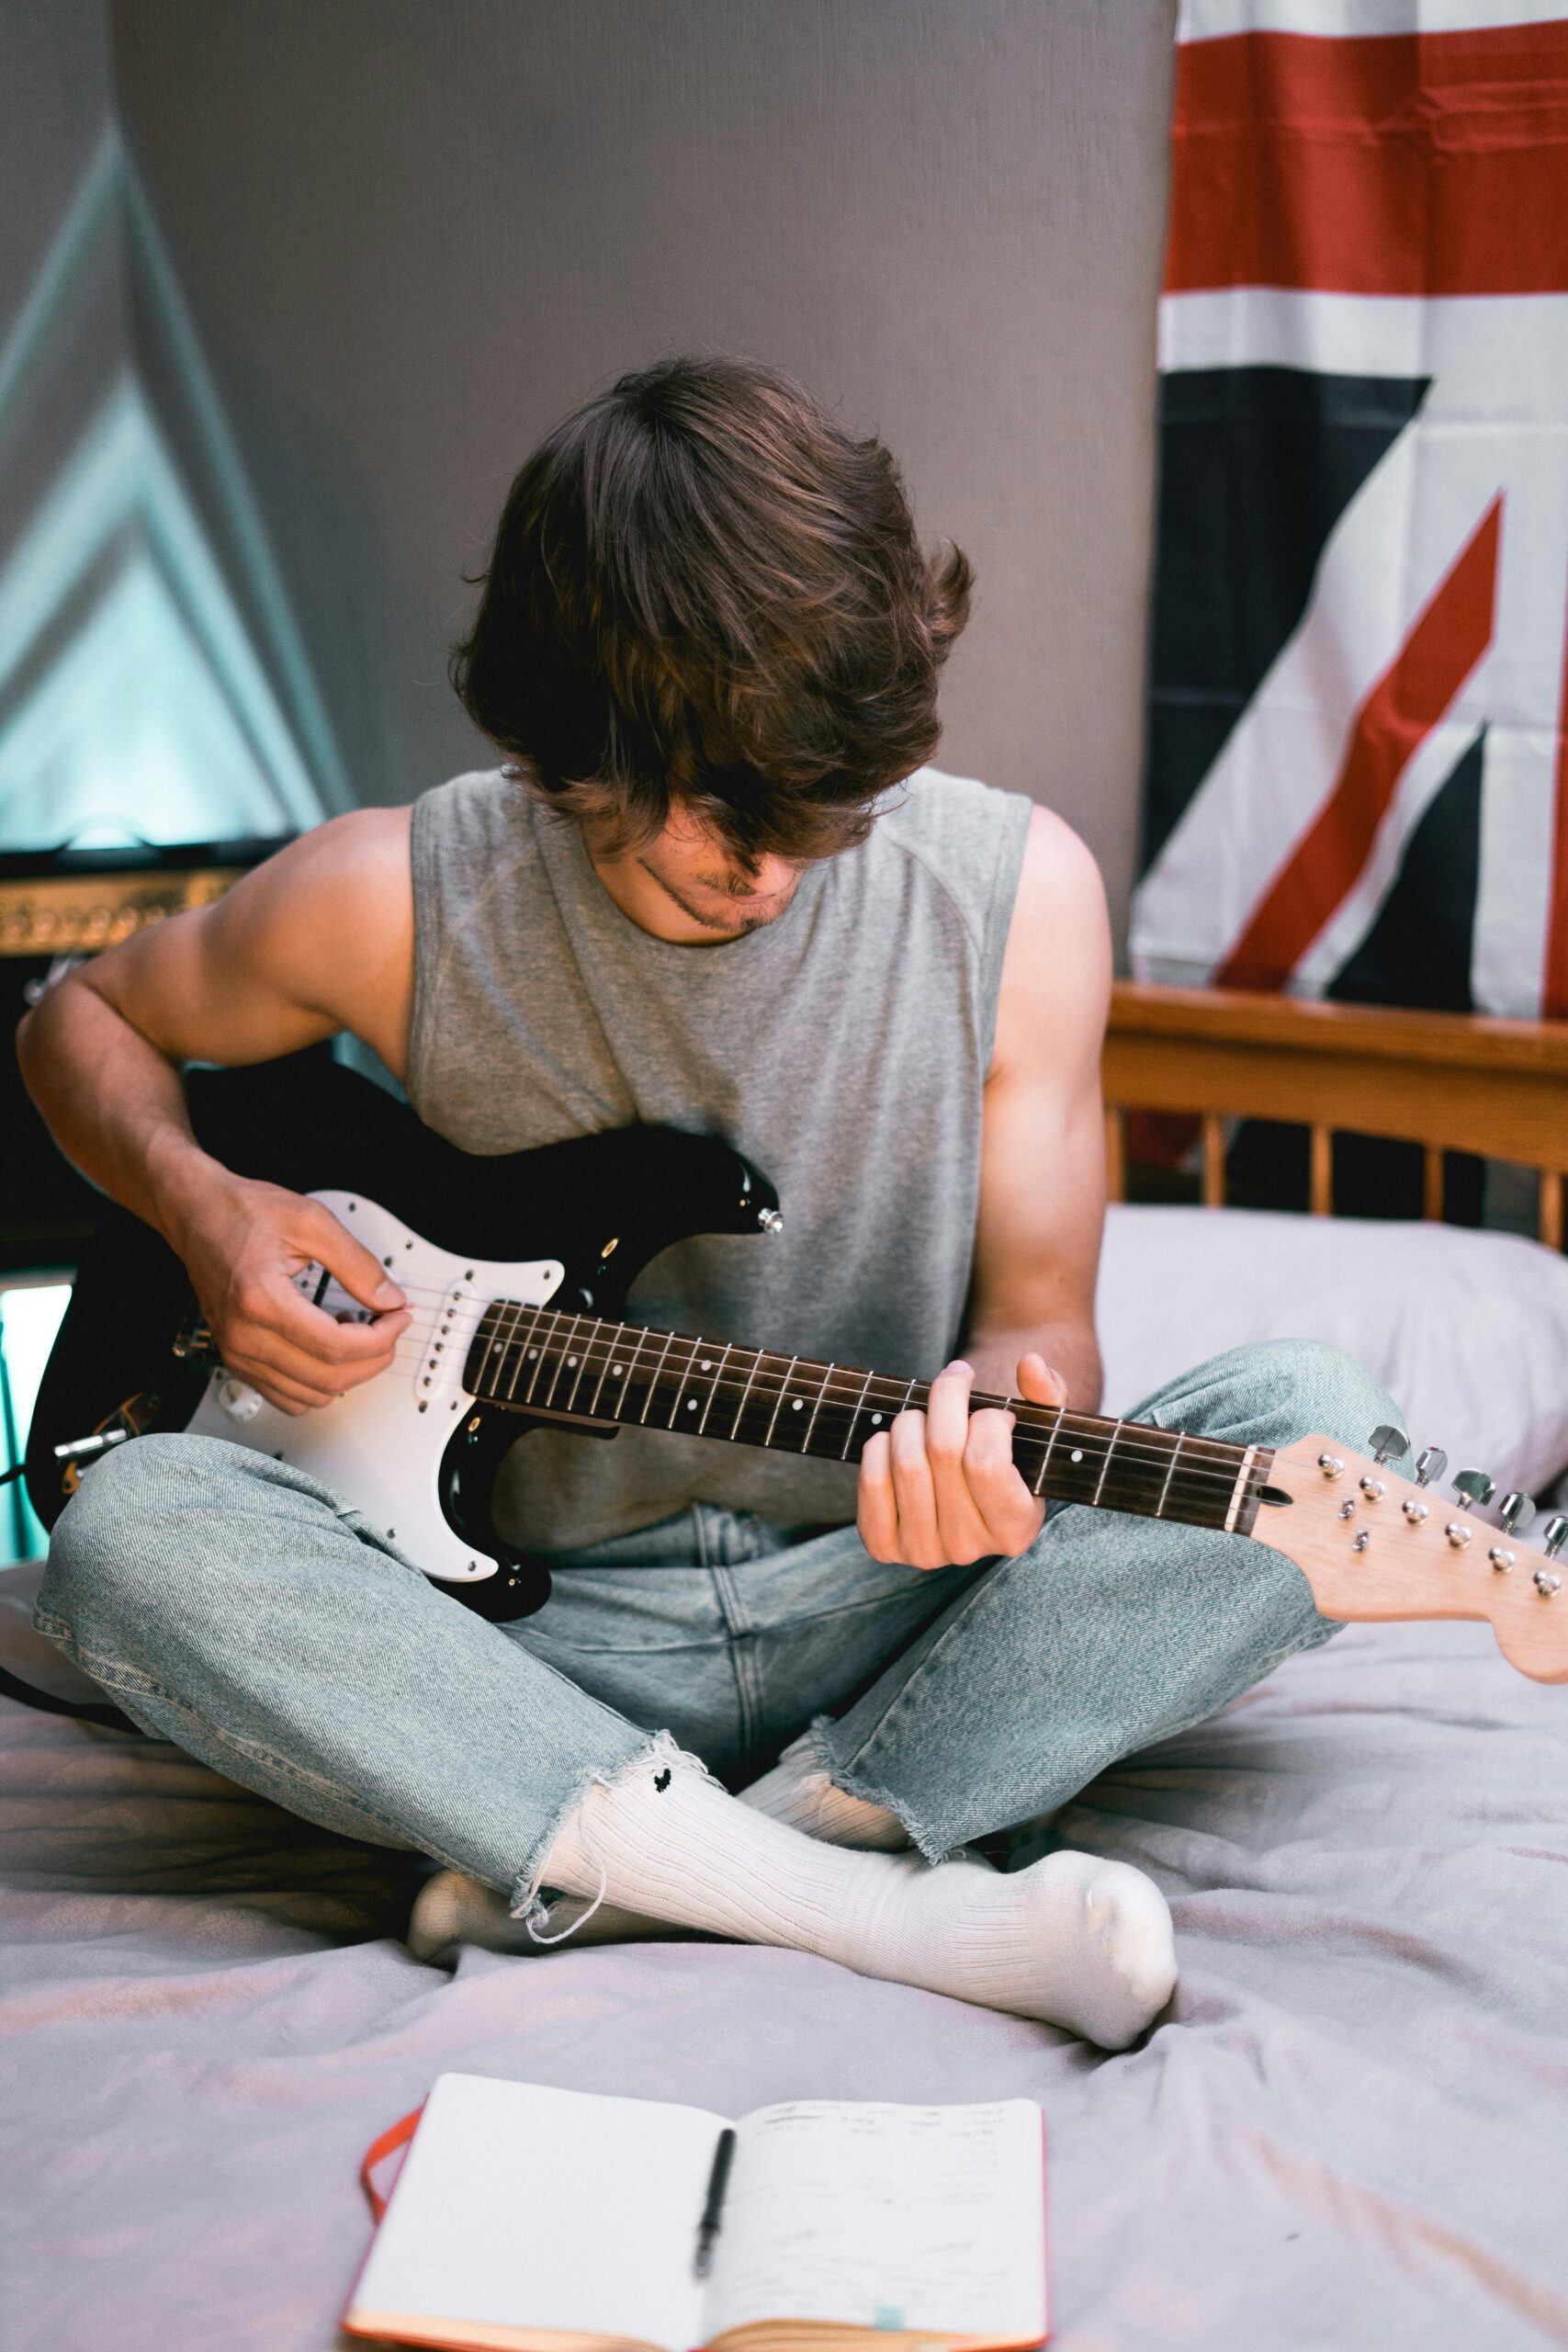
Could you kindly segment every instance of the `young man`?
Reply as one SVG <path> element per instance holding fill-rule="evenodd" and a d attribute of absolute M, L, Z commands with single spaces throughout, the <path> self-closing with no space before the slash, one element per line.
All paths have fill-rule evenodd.
<path fill-rule="evenodd" d="M 389 1368 L 410 1312 L 381 1269 L 321 1207 L 218 1166 L 194 1142 L 178 1073 L 186 1060 L 249 1063 L 349 1030 L 377 1050 L 428 1125 L 473 1152 L 506 1152 L 640 1119 L 721 1133 L 770 1172 L 787 1209 L 778 1241 L 693 1240 L 657 1261 L 632 1295 L 640 1320 L 893 1372 L 941 1371 L 929 1407 L 872 1440 L 859 1471 L 628 1429 L 613 1447 L 536 1434 L 510 1455 L 498 1486 L 503 1532 L 558 1567 L 548 1607 L 507 1627 L 481 1622 L 312 1479 L 237 1447 L 179 1435 L 141 1438 L 95 1465 L 57 1527 L 38 1622 L 143 1725 L 319 1823 L 443 1862 L 415 1907 L 414 1948 L 686 1928 L 784 1945 L 1126 2045 L 1165 2003 L 1176 1977 L 1169 1916 L 1155 1885 L 1131 1867 L 1066 1850 L 1008 1874 L 957 1849 L 1063 1805 L 1106 1764 L 1213 1711 L 1289 1653 L 1331 1634 L 1293 1566 L 1246 1540 L 1078 1509 L 1044 1515 L 1011 1464 L 1009 1414 L 966 1411 L 971 1385 L 1093 1410 L 1100 1377 L 1091 1315 L 1104 1198 L 1098 1075 L 1111 958 L 1097 869 L 1066 825 L 1028 801 L 931 771 L 939 669 L 968 611 L 964 556 L 922 557 L 888 452 L 846 435 L 795 387 L 750 363 L 675 361 L 627 378 L 551 434 L 513 486 L 456 685 L 507 765 L 458 778 L 407 808 L 346 815 L 284 851 L 211 909 L 162 924 L 72 975 L 22 1024 L 27 1079 L 62 1148 L 96 1183 L 151 1222 L 183 1257 L 229 1366 L 288 1412 L 312 1411 Z M 1312 1427 L 1358 1443 L 1391 1408 L 1343 1358 L 1299 1344 L 1226 1356 L 1149 1400 L 1145 1417 L 1231 1439 L 1282 1442 Z M 379 1317 L 340 1328 L 291 1287 L 314 1259 Z"/>

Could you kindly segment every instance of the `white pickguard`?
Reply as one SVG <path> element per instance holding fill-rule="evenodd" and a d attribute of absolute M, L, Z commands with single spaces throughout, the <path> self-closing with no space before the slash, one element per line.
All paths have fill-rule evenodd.
<path fill-rule="evenodd" d="M 326 1406 L 294 1418 L 268 1404 L 254 1389 L 221 1372 L 212 1376 L 188 1431 L 241 1444 L 305 1471 L 341 1496 L 430 1576 L 447 1581 L 469 1581 L 494 1574 L 497 1563 L 459 1542 L 441 1511 L 437 1483 L 442 1455 L 472 1396 L 461 1379 L 471 1342 L 486 1307 L 498 1297 L 538 1306 L 549 1301 L 564 1277 L 560 1261 L 502 1263 L 454 1257 L 420 1238 L 377 1204 L 338 1191 L 312 1193 L 379 1261 L 408 1295 L 413 1317 L 391 1368 Z M 298 1277 L 298 1288 L 331 1314 L 365 1322 L 369 1314 L 314 1265 Z"/>

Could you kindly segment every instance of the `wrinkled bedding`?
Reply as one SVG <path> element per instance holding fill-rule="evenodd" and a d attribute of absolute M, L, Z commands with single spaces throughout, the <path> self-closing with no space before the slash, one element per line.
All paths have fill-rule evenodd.
<path fill-rule="evenodd" d="M 1183 1973 L 1176 2002 L 1139 2050 L 1108 2059 L 1057 2033 L 791 1954 L 707 1943 L 571 1951 L 520 1961 L 468 1952 L 454 1975 L 415 1962 L 400 1940 L 414 1865 L 318 1834 L 164 1747 L 0 1704 L 0 2329 L 7 2352 L 318 2352 L 329 2346 L 370 2227 L 355 2174 L 365 2145 L 452 2067 L 606 2091 L 687 2098 L 731 2112 L 790 2095 L 951 2100 L 1031 2095 L 1047 2113 L 1057 2344 L 1066 2352 L 1495 2352 L 1568 2341 L 1568 1692 L 1533 1686 L 1503 1665 L 1483 1627 L 1352 1628 L 1204 1724 L 1107 1773 L 1056 1826 L 1061 1834 L 1152 1871 L 1173 1900 Z M 28 1571 L 0 1577 L 0 1657 L 25 1672 L 39 1662 L 25 1629 Z"/>

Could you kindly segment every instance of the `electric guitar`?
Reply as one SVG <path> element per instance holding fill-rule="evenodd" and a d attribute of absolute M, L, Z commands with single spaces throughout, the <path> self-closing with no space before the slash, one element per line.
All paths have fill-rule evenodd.
<path fill-rule="evenodd" d="M 346 1498 L 451 1594 L 497 1622 L 529 1614 L 549 1596 L 548 1566 L 509 1546 L 493 1525 L 490 1495 L 502 1457 L 528 1429 L 549 1425 L 612 1440 L 626 1424 L 853 1464 L 871 1435 L 928 1399 L 926 1382 L 626 1323 L 627 1287 L 659 1251 L 694 1234 L 772 1235 L 783 1229 L 778 1200 L 766 1177 L 717 1138 L 636 1125 L 494 1159 L 460 1153 L 370 1082 L 313 1053 L 241 1071 L 194 1073 L 188 1089 L 198 1139 L 234 1170 L 313 1194 L 382 1262 L 413 1309 L 393 1367 L 318 1411 L 288 1417 L 218 1363 L 179 1261 L 141 1222 L 107 1204 L 40 1386 L 28 1455 L 28 1495 L 49 1525 L 96 1456 L 145 1430 L 186 1430 L 254 1449 L 307 1471 Z M 1568 1680 L 1568 1608 L 1554 1563 L 1568 1521 L 1551 1520 L 1539 1553 L 1517 1539 L 1532 1506 L 1510 1495 L 1498 1529 L 1477 1517 L 1493 1494 L 1484 1473 L 1461 1471 L 1452 1505 L 1437 1492 L 1447 1458 L 1428 1449 L 1412 1483 L 1386 1467 L 1405 1440 L 1389 1428 L 1370 1433 L 1366 1457 L 1318 1434 L 1276 1450 L 976 1394 L 971 1408 L 1010 1404 L 1015 1461 L 1034 1495 L 1226 1532 L 1267 1544 L 1299 1566 L 1325 1615 L 1346 1619 L 1485 1617 L 1512 1664 L 1542 1681 Z M 328 1312 L 368 1319 L 322 1267 L 299 1273 L 299 1288 Z"/>

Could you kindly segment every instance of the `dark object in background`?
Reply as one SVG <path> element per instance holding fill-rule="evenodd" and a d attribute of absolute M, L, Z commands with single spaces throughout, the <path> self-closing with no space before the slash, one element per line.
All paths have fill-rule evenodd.
<path fill-rule="evenodd" d="M 98 1195 L 61 1156 L 22 1085 L 12 1042 L 16 1025 L 46 983 L 73 963 L 167 915 L 213 902 L 242 875 L 284 845 L 278 838 L 160 847 L 0 853 L 0 1017 L 5 1032 L 0 1070 L 0 1274 L 72 1267 L 92 1230 Z"/>

